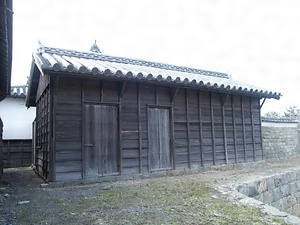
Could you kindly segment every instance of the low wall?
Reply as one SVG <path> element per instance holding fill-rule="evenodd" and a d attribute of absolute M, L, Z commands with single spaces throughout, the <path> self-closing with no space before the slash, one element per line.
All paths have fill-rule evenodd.
<path fill-rule="evenodd" d="M 32 141 L 31 139 L 29 140 L 3 140 L 2 150 L 3 156 L 3 167 L 6 168 L 24 167 L 29 166 L 32 164 Z"/>
<path fill-rule="evenodd" d="M 292 119 L 274 118 L 266 118 L 262 117 L 262 136 L 263 142 L 264 156 L 266 160 L 278 160 L 286 158 L 292 158 L 300 156 L 300 147 L 299 143 L 300 137 L 299 139 L 298 121 Z"/>
<path fill-rule="evenodd" d="M 3 123 L 0 117 L 0 180 L 1 180 L 3 173 L 3 160 L 2 145 L 2 141 L 3 127 Z"/>
<path fill-rule="evenodd" d="M 262 202 L 272 206 L 280 210 L 280 211 L 284 211 L 295 216 L 300 217 L 300 170 L 295 170 L 282 174 L 278 174 L 274 176 L 261 179 L 261 180 L 239 186 L 238 189 L 239 192 Z"/>

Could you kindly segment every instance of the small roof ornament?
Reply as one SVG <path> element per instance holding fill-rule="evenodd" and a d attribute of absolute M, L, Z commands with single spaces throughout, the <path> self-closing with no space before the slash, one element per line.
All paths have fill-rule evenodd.
<path fill-rule="evenodd" d="M 96 42 L 96 41 L 95 39 L 95 43 L 91 46 L 90 51 L 96 53 L 101 53 L 101 52 Z"/>
<path fill-rule="evenodd" d="M 38 52 L 41 53 L 39 54 L 44 53 L 45 49 L 45 45 L 40 42 L 42 41 L 38 40 L 38 46 L 39 44 Z"/>

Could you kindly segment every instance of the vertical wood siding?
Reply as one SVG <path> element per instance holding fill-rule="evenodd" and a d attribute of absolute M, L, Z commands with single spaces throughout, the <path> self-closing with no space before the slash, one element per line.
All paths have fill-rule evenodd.
<path fill-rule="evenodd" d="M 49 166 L 50 160 L 50 151 L 49 153 L 50 147 L 50 112 L 51 114 L 50 105 L 50 90 L 49 86 L 47 86 L 39 99 L 37 103 L 36 112 L 36 155 L 35 153 L 36 170 L 47 180 L 51 169 Z"/>
<path fill-rule="evenodd" d="M 60 77 L 56 90 L 55 113 L 55 140 L 56 180 L 78 179 L 82 178 L 84 163 L 84 156 L 82 151 L 84 143 L 84 104 L 88 103 L 99 104 L 115 104 L 120 106 L 118 118 L 120 132 L 118 141 L 120 146 L 119 150 L 118 173 L 122 174 L 143 173 L 153 170 L 154 161 L 149 157 L 154 152 L 147 137 L 154 137 L 148 134 L 149 128 L 149 106 L 158 108 L 163 107 L 168 108 L 170 113 L 169 117 L 170 135 L 170 151 L 169 160 L 171 168 L 193 168 L 197 167 L 258 160 L 262 159 L 261 129 L 260 118 L 259 99 L 243 96 L 229 95 L 190 89 L 158 86 L 150 84 L 127 82 L 124 87 L 121 82 L 68 78 Z"/>
<path fill-rule="evenodd" d="M 58 84 L 56 87 L 55 116 L 55 135 L 55 149 L 56 181 L 72 179 L 78 179 L 82 178 L 82 118 L 81 79 L 74 79 L 59 77 Z M 91 94 L 91 91 L 83 93 L 92 98 L 98 93 Z M 98 90 L 91 85 L 88 87 L 93 91 Z"/>
<path fill-rule="evenodd" d="M 84 166 L 83 168 L 84 178 L 88 178 L 101 176 L 106 175 L 113 175 L 118 174 L 118 110 L 117 106 L 93 104 L 85 104 L 84 111 L 84 122 L 85 130 L 84 128 L 83 152 Z"/>
<path fill-rule="evenodd" d="M 29 166 L 32 164 L 32 140 L 3 140 L 3 160 L 4 168 L 22 167 Z"/>
<path fill-rule="evenodd" d="M 148 130 L 149 150 L 149 154 L 151 169 L 151 171 L 164 170 L 172 168 L 170 164 L 171 159 L 170 154 L 170 136 L 171 138 L 170 131 L 170 114 L 169 109 L 163 108 L 158 108 L 148 108 Z"/>

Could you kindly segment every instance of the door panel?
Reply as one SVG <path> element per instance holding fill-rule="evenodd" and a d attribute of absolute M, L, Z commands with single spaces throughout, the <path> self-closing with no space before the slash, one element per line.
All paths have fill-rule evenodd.
<path fill-rule="evenodd" d="M 166 169 L 170 169 L 170 124 L 169 109 L 155 108 L 148 108 L 148 121 L 149 143 L 149 147 L 150 165 L 152 171 Z"/>
<path fill-rule="evenodd" d="M 118 110 L 116 106 L 96 105 L 90 105 L 86 104 L 85 107 L 85 144 L 84 148 L 85 160 L 85 170 L 84 174 L 86 178 L 91 177 L 114 174 L 118 172 L 118 168 L 117 164 L 118 158 Z"/>

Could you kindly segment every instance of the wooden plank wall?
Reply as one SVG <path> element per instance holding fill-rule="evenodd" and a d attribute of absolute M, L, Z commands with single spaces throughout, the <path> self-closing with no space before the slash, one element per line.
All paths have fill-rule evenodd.
<path fill-rule="evenodd" d="M 49 171 L 49 163 L 50 135 L 50 90 L 49 86 L 47 86 L 39 99 L 37 103 L 36 110 L 36 147 L 35 152 L 36 150 L 35 157 L 36 157 L 35 162 L 36 170 L 46 179 L 48 179 Z"/>
<path fill-rule="evenodd" d="M 81 80 L 79 79 L 61 77 L 56 82 L 54 102 L 55 113 L 54 116 L 54 125 L 53 129 L 54 135 L 54 146 L 55 152 L 54 162 L 56 181 L 65 180 L 78 179 L 82 179 L 82 107 L 82 93 Z"/>
<path fill-rule="evenodd" d="M 3 140 L 3 160 L 4 168 L 8 168 L 21 167 L 30 166 L 32 163 L 32 141 L 31 139 L 29 140 Z"/>
<path fill-rule="evenodd" d="M 173 168 L 190 168 L 228 163 L 247 162 L 262 159 L 262 153 L 259 99 L 243 96 L 229 95 L 189 89 L 179 88 L 177 92 L 175 87 L 165 87 L 141 83 L 127 82 L 121 91 L 122 82 L 67 78 L 60 77 L 56 90 L 55 111 L 55 118 L 56 180 L 77 179 L 82 178 L 82 128 L 83 102 L 116 103 L 121 103 L 120 112 L 120 154 L 119 169 L 121 174 L 125 174 L 149 172 L 147 121 L 147 105 L 171 106 L 173 119 L 171 126 L 171 131 L 174 135 L 172 154 Z"/>

